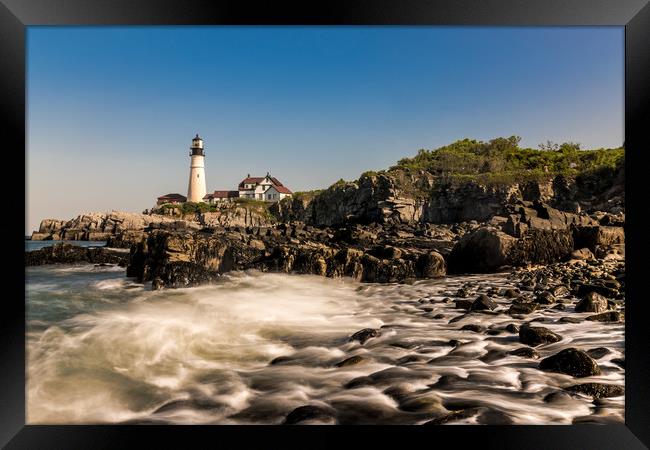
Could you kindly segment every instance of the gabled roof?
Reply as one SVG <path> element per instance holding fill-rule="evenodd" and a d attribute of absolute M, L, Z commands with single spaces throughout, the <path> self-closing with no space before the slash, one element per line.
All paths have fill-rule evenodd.
<path fill-rule="evenodd" d="M 239 183 L 239 189 L 241 190 L 245 190 L 244 187 L 245 184 L 258 184 L 262 182 L 266 177 L 248 177 L 244 179 Z M 283 185 L 277 178 L 273 177 L 269 177 L 271 181 L 272 185 L 276 186 L 283 186 Z"/>
<path fill-rule="evenodd" d="M 289 194 L 293 194 L 291 193 L 293 192 L 286 187 L 281 185 L 279 186 L 274 186 L 275 189 L 280 193 Z"/>
<path fill-rule="evenodd" d="M 156 199 L 161 200 L 165 200 L 180 201 L 184 202 L 188 199 L 186 197 L 180 194 L 176 193 L 171 193 L 159 197 Z"/>

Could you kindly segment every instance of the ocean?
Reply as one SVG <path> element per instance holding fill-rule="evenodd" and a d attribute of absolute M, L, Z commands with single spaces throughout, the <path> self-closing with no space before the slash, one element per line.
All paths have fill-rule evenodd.
<path fill-rule="evenodd" d="M 50 240 L 46 240 L 34 241 L 26 239 L 25 242 L 25 251 L 30 251 L 37 250 L 57 244 L 63 242 L 72 244 L 83 247 L 102 247 L 106 245 L 106 241 L 72 241 Z"/>
<path fill-rule="evenodd" d="M 587 349 L 606 347 L 607 353 L 598 359 L 602 374 L 578 380 L 566 375 L 538 370 L 539 360 L 511 355 L 507 352 L 523 347 L 516 334 L 503 331 L 508 324 L 522 322 L 499 312 L 463 314 L 448 298 L 463 285 L 477 292 L 512 286 L 506 274 L 453 277 L 419 281 L 413 284 L 366 284 L 347 279 L 331 279 L 315 276 L 241 272 L 228 273 L 217 283 L 201 287 L 152 291 L 150 286 L 125 277 L 124 268 L 85 264 L 27 267 L 27 424 L 130 423 L 173 424 L 281 424 L 296 407 L 314 405 L 306 423 L 373 424 L 421 424 L 441 416 L 455 424 L 570 424 L 576 422 L 624 423 L 624 396 L 593 401 L 590 397 L 567 394 L 564 387 L 585 382 L 624 383 L 625 371 L 611 360 L 624 357 L 624 325 L 592 322 L 564 323 L 558 320 L 566 315 L 582 318 L 589 314 L 543 309 L 527 315 L 563 337 L 562 341 L 537 347 L 540 359 L 571 346 Z M 379 330 L 381 334 L 363 343 L 349 340 L 351 335 L 365 327 Z M 469 324 L 478 326 L 474 331 L 462 327 Z M 501 307 L 506 307 L 505 299 L 496 298 Z"/>

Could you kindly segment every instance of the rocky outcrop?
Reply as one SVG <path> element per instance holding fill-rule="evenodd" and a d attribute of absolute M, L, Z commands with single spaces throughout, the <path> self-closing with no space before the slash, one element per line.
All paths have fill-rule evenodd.
<path fill-rule="evenodd" d="M 109 213 L 90 213 L 80 215 L 73 219 L 67 221 L 51 219 L 42 219 L 38 232 L 33 233 L 32 240 L 80 240 L 103 241 L 127 231 L 141 231 L 153 224 L 173 222 L 177 219 L 156 215 L 149 215 L 114 211 Z"/>
<path fill-rule="evenodd" d="M 116 264 L 122 266 L 126 266 L 129 260 L 129 253 L 100 247 L 81 247 L 66 243 L 58 243 L 58 244 L 25 253 L 25 266 L 35 266 L 49 264 L 71 264 L 83 262 L 97 264 Z"/>
<path fill-rule="evenodd" d="M 277 223 L 277 219 L 269 213 L 268 209 L 263 205 L 250 205 L 228 204 L 222 206 L 218 211 L 202 213 L 199 217 L 200 224 L 206 227 L 234 227 L 232 226 L 246 227 L 250 226 L 257 227 L 264 227 L 271 226 Z"/>
<path fill-rule="evenodd" d="M 217 279 L 219 275 L 232 270 L 256 269 L 262 271 L 321 275 L 329 277 L 339 277 L 348 276 L 360 281 L 375 282 L 402 282 L 419 278 L 428 278 L 446 275 L 446 264 L 443 256 L 431 247 L 431 242 L 419 246 L 416 239 L 407 246 L 397 247 L 391 244 L 398 243 L 400 238 L 388 236 L 385 232 L 378 233 L 367 242 L 358 229 L 332 230 L 317 230 L 294 224 L 293 226 L 282 226 L 263 230 L 259 227 L 194 232 L 155 230 L 131 249 L 131 262 L 126 273 L 143 281 L 152 281 L 153 288 L 191 286 Z"/>
<path fill-rule="evenodd" d="M 577 214 L 582 210 L 593 212 L 595 205 L 603 205 L 604 210 L 617 209 L 620 202 L 608 203 L 608 195 L 620 195 L 620 190 L 610 188 L 613 182 L 602 186 L 587 182 L 584 178 L 574 179 L 562 176 L 550 177 L 546 180 L 517 183 L 483 184 L 476 181 L 450 182 L 424 171 L 409 171 L 401 169 L 375 174 L 364 174 L 357 180 L 350 182 L 339 182 L 325 190 L 284 200 L 271 208 L 271 212 L 281 221 L 299 221 L 318 226 L 330 226 L 351 223 L 406 223 L 413 222 L 436 223 L 454 223 L 474 220 L 485 221 L 496 215 L 511 221 L 509 234 L 519 237 L 527 227 L 554 229 L 562 229 L 571 224 L 582 224 L 581 220 L 587 216 Z M 512 205 L 518 203 L 525 208 L 513 210 Z M 535 207 L 542 204 L 547 205 L 555 210 L 547 211 L 545 206 Z"/>

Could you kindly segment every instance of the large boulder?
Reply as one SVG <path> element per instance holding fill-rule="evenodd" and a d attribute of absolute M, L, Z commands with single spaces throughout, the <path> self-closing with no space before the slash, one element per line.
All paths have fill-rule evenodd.
<path fill-rule="evenodd" d="M 546 264 L 554 263 L 564 259 L 573 252 L 574 244 L 572 235 L 569 229 L 562 230 L 552 229 L 531 229 L 513 245 L 509 254 L 509 265 Z"/>
<path fill-rule="evenodd" d="M 582 351 L 575 348 L 567 348 L 554 355 L 548 357 L 540 361 L 539 368 L 544 371 L 561 373 L 573 376 L 578 378 L 596 375 L 599 375 L 601 371 L 598 365 L 589 355 Z"/>
<path fill-rule="evenodd" d="M 446 275 L 447 269 L 445 261 L 442 255 L 435 251 L 430 251 L 419 256 L 416 265 L 416 269 L 419 277 L 424 278 L 429 278 L 440 277 Z"/>
<path fill-rule="evenodd" d="M 576 312 L 588 312 L 601 313 L 607 311 L 608 307 L 608 303 L 607 298 L 601 295 L 596 292 L 590 292 L 576 304 L 575 309 Z"/>
<path fill-rule="evenodd" d="M 507 234 L 492 227 L 484 227 L 465 235 L 455 244 L 448 258 L 448 265 L 450 273 L 491 272 L 507 264 L 510 250 L 516 243 L 517 239 Z"/>
<path fill-rule="evenodd" d="M 546 328 L 542 327 L 538 327 L 522 326 L 519 331 L 519 336 L 520 342 L 533 347 L 548 343 L 554 343 L 560 341 L 562 337 Z"/>
<path fill-rule="evenodd" d="M 605 226 L 599 225 L 597 226 L 579 226 L 574 228 L 573 232 L 576 248 L 581 248 L 585 247 L 596 253 L 597 246 L 606 246 L 625 243 L 625 235 L 624 228 L 619 226 Z"/>

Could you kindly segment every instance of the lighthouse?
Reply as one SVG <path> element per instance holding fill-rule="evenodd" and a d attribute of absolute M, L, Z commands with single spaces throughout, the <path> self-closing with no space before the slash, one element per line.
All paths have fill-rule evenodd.
<path fill-rule="evenodd" d="M 190 168 L 190 173 L 187 200 L 189 202 L 203 202 L 203 199 L 206 194 L 206 186 L 204 160 L 205 156 L 203 146 L 203 141 L 197 133 L 192 142 L 189 155 L 191 159 Z"/>

